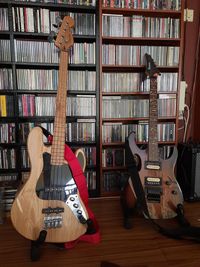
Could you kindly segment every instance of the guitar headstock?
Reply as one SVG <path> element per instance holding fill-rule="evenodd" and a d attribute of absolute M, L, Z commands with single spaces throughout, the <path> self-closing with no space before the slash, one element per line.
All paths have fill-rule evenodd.
<path fill-rule="evenodd" d="M 71 32 L 71 28 L 74 27 L 74 20 L 69 16 L 65 16 L 63 19 L 55 41 L 55 45 L 62 51 L 67 52 L 69 48 L 73 45 L 74 42 L 73 37 Z"/>
<path fill-rule="evenodd" d="M 150 55 L 146 53 L 144 57 L 145 59 L 145 72 L 146 76 L 150 78 L 154 77 L 158 77 L 156 76 L 160 75 L 160 71 L 158 69 L 154 61 L 151 56 L 152 55 Z"/>

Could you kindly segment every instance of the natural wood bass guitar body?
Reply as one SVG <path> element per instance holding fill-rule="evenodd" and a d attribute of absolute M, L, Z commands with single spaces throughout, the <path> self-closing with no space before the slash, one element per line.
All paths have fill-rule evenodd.
<path fill-rule="evenodd" d="M 77 239 L 78 237 L 86 232 L 86 224 L 81 224 L 74 215 L 72 211 L 69 207 L 64 201 L 58 200 L 45 200 L 40 198 L 36 192 L 37 187 L 39 187 L 43 179 L 43 174 L 44 162 L 43 157 L 44 153 L 51 154 L 51 146 L 48 147 L 43 144 L 43 134 L 41 128 L 35 126 L 30 133 L 28 139 L 28 150 L 30 158 L 31 166 L 31 172 L 29 178 L 21 189 L 18 193 L 12 207 L 11 212 L 11 218 L 14 226 L 21 235 L 31 240 L 36 240 L 38 237 L 41 230 L 44 226 L 44 214 L 42 214 L 42 210 L 49 207 L 56 209 L 58 207 L 63 210 L 61 214 L 62 218 L 62 227 L 56 228 L 48 229 L 47 234 L 45 241 L 48 242 L 65 242 Z M 82 150 L 77 150 L 76 154 L 78 158 L 83 157 Z M 88 217 L 86 209 L 83 209 L 87 217 Z M 68 166 L 66 161 L 66 171 Z M 81 198 L 80 200 L 82 205 Z M 66 173 L 67 175 L 70 173 Z"/>

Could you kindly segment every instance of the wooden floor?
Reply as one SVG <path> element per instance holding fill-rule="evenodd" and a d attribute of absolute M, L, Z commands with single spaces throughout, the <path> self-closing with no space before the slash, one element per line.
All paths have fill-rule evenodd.
<path fill-rule="evenodd" d="M 42 247 L 40 260 L 36 262 L 31 262 L 30 257 L 30 241 L 23 238 L 14 230 L 9 220 L 4 224 L 0 226 L 0 267 L 12 267 L 16 266 L 23 267 L 27 267 L 31 266 L 38 267 L 47 266 L 49 267 L 54 266 L 59 267 L 63 266 L 68 267 L 100 267 L 103 260 L 124 267 L 164 267 L 168 266 L 173 267 L 200 267 L 200 244 L 189 241 L 177 240 L 170 239 L 156 232 L 147 220 L 137 215 L 133 220 L 134 226 L 130 231 L 123 228 L 122 214 L 119 199 L 95 199 L 90 200 L 90 207 L 94 212 L 99 223 L 101 234 L 101 243 L 97 245 L 93 245 L 82 242 L 76 245 L 76 247 L 70 250 L 62 250 L 46 244 Z M 200 203 L 185 203 L 185 215 L 193 225 L 200 226 Z"/>

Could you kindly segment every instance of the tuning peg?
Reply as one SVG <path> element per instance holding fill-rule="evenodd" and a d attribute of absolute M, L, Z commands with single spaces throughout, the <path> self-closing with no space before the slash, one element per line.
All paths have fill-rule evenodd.
<path fill-rule="evenodd" d="M 56 37 L 56 33 L 53 31 L 51 31 L 48 37 L 48 42 L 53 42 L 54 41 Z"/>
<path fill-rule="evenodd" d="M 56 23 L 52 25 L 56 28 L 59 28 L 61 25 L 62 21 L 60 16 L 57 16 L 56 19 Z"/>

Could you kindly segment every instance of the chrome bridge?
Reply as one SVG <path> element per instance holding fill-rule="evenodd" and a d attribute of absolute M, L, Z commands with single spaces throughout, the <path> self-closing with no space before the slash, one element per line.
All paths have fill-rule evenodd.
<path fill-rule="evenodd" d="M 162 193 L 162 178 L 160 177 L 145 177 L 145 183 L 144 181 L 145 191 L 146 197 L 148 202 L 160 203 L 160 201 Z"/>
<path fill-rule="evenodd" d="M 44 229 L 59 228 L 63 227 L 62 226 L 62 219 L 63 219 L 61 214 L 60 213 L 64 212 L 64 208 L 60 207 L 53 208 L 49 207 L 47 208 L 42 209 L 42 213 L 45 214 L 44 217 Z"/>
<path fill-rule="evenodd" d="M 44 219 L 44 229 L 60 228 L 62 227 L 62 223 L 63 219 L 61 214 L 55 215 L 51 214 L 49 215 L 45 214 Z"/>

